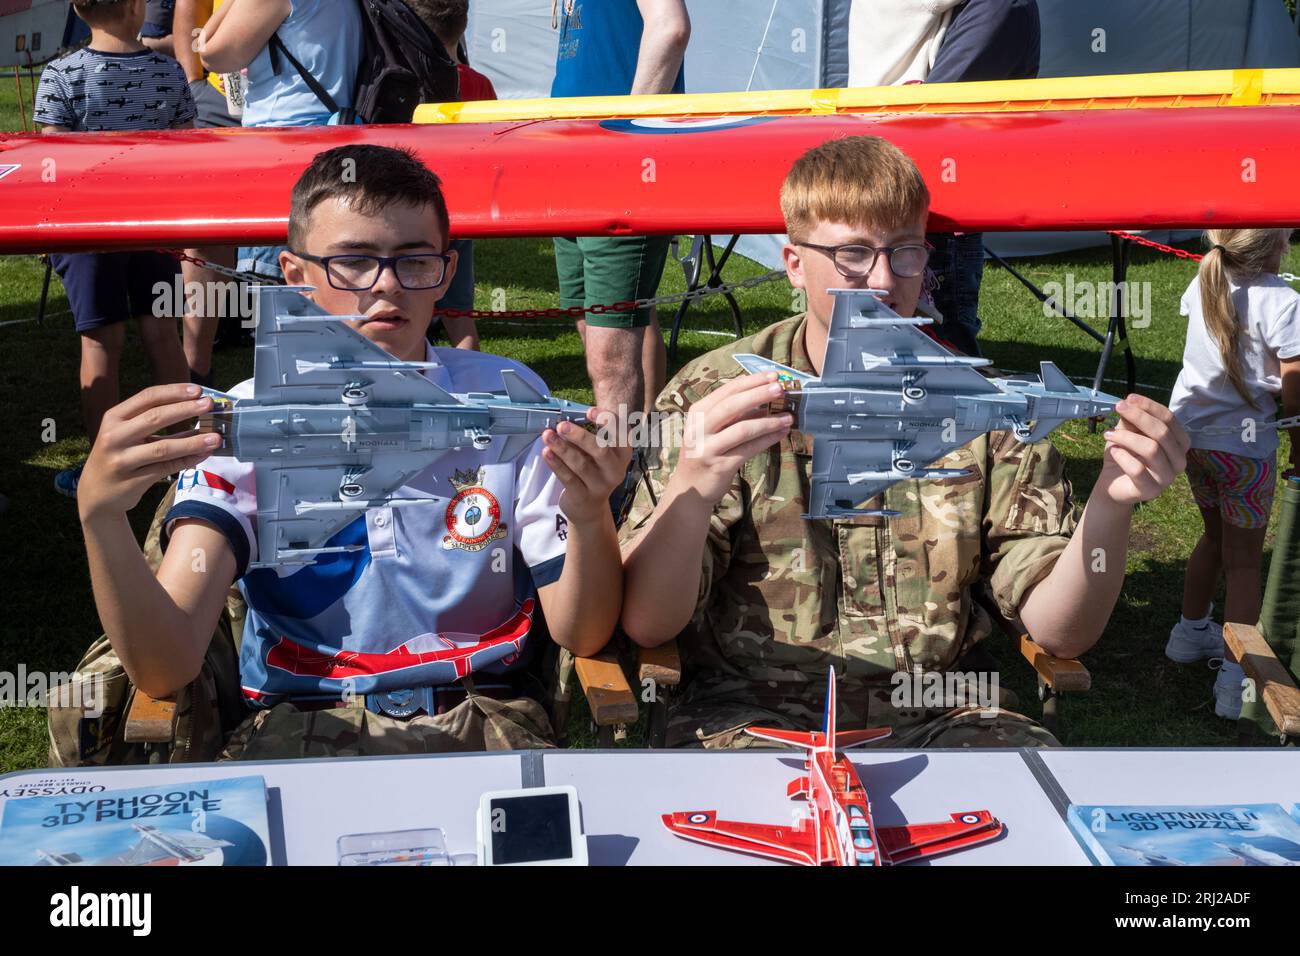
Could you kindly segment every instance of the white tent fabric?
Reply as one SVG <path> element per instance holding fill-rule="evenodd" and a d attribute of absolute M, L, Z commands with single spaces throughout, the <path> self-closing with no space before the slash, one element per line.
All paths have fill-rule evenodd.
<path fill-rule="evenodd" d="M 1194 69 L 1300 67 L 1300 38 L 1281 0 L 1077 0 L 1038 0 L 1042 27 L 1040 76 L 1092 75 Z M 848 74 L 848 27 L 851 4 L 871 4 L 867 0 L 687 0 L 693 27 L 685 65 L 687 90 L 700 92 L 845 86 Z M 474 0 L 466 42 L 472 64 L 491 77 L 502 99 L 549 96 L 557 39 L 546 0 Z M 1103 233 L 990 233 L 985 240 L 1002 255 L 1029 255 L 1106 243 Z M 769 266 L 778 266 L 782 236 L 746 236 L 736 250 Z"/>

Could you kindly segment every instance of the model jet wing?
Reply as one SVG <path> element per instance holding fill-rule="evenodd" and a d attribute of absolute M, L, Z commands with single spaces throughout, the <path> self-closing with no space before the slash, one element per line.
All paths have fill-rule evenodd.
<path fill-rule="evenodd" d="M 863 504 L 897 482 L 912 479 L 925 480 L 960 476 L 966 473 L 966 469 L 928 469 L 923 467 L 969 441 L 970 436 L 957 435 L 957 441 L 943 442 L 941 432 L 934 430 L 920 433 L 910 444 L 890 442 L 868 442 L 850 439 L 815 438 L 809 494 L 809 515 L 825 515 L 831 517 L 847 517 L 877 515 L 896 516 L 898 512 L 890 510 L 860 510 Z M 867 464 L 882 461 L 895 463 L 885 466 Z M 900 470 L 899 464 L 912 467 Z"/>
<path fill-rule="evenodd" d="M 920 385 L 931 391 L 950 390 L 971 394 L 997 393 L 997 387 L 975 369 L 991 364 L 990 360 L 957 355 L 924 333 L 921 328 L 933 320 L 901 318 L 871 296 L 837 296 L 820 381 L 823 386 L 853 386 L 861 388 L 901 389 L 905 385 Z M 862 313 L 839 315 L 851 308 L 853 303 L 862 308 Z M 879 308 L 870 308 L 874 301 Z"/>
<path fill-rule="evenodd" d="M 468 448 L 503 462 L 515 458 L 561 421 L 586 422 L 589 407 L 543 394 L 514 369 L 501 370 L 503 391 L 449 392 L 424 375 L 439 362 L 398 359 L 307 298 L 302 288 L 262 285 L 255 290 L 256 329 L 253 395 L 240 397 L 207 390 L 215 405 L 199 424 L 224 436 L 215 454 L 231 456 L 254 465 L 257 500 L 257 553 L 250 567 L 311 562 L 317 555 L 362 549 L 360 541 L 341 541 L 336 536 L 370 508 L 430 505 L 441 499 L 422 491 L 398 496 L 401 488 L 447 453 Z"/>
<path fill-rule="evenodd" d="M 823 849 L 817 846 L 817 829 L 810 825 L 805 829 L 797 829 L 791 826 L 779 826 L 719 820 L 714 810 L 664 814 L 661 818 L 665 826 L 676 835 L 695 842 L 800 865 L 815 866 L 823 862 Z"/>
<path fill-rule="evenodd" d="M 966 846 L 985 842 L 1002 831 L 1003 825 L 986 810 L 952 813 L 950 822 L 917 824 L 892 827 L 875 827 L 886 862 L 892 865 L 956 850 Z"/>
<path fill-rule="evenodd" d="M 363 386 L 355 396 L 356 402 L 462 404 L 459 400 L 426 378 L 423 371 L 437 363 L 399 360 L 305 298 L 300 287 L 285 286 L 257 296 L 254 376 L 255 398 L 264 403 L 320 402 L 323 396 L 337 397 L 349 386 Z"/>

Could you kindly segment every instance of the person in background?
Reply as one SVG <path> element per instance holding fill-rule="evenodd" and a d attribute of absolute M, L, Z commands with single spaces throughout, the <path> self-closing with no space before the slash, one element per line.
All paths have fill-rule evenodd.
<path fill-rule="evenodd" d="M 931 69 L 953 16 L 953 11 L 963 0 L 857 0 L 850 7 L 848 34 L 848 87 L 865 87 L 893 85 L 924 81 Z"/>
<path fill-rule="evenodd" d="M 426 24 L 446 49 L 452 60 L 457 63 L 460 102 L 498 99 L 491 79 L 467 65 L 463 54 L 463 40 L 468 20 L 469 0 L 408 0 L 408 4 Z M 458 255 L 458 264 L 454 278 L 446 294 L 439 303 L 439 309 L 466 311 L 473 309 L 474 289 L 474 248 L 472 240 L 452 240 L 451 247 Z M 451 344 L 458 348 L 479 349 L 479 339 L 474 319 L 469 316 L 440 316 L 442 328 Z"/>
<path fill-rule="evenodd" d="M 970 82 L 1034 78 L 1038 76 L 1040 53 L 1040 21 L 1036 0 L 964 0 L 954 8 L 931 67 L 923 78 L 926 83 Z M 979 233 L 928 234 L 927 239 L 932 244 L 931 267 L 940 281 L 933 294 L 934 307 L 946 318 L 945 337 L 969 355 L 981 355 L 976 339 L 981 327 L 978 309 L 984 262 L 983 234 Z"/>
<path fill-rule="evenodd" d="M 176 0 L 147 0 L 146 18 L 138 37 L 141 42 L 152 51 L 168 56 L 174 56 L 173 45 L 173 13 Z"/>
<path fill-rule="evenodd" d="M 149 49 L 137 40 L 145 19 L 145 0 L 89 0 L 72 5 L 75 12 L 92 30 L 89 45 L 50 62 L 41 74 L 32 117 L 45 134 L 115 130 L 152 130 L 191 127 L 196 111 L 177 62 Z M 125 345 L 127 320 L 136 318 L 155 384 L 186 382 L 186 365 L 173 316 L 159 313 L 153 289 L 159 282 L 170 289 L 177 273 L 177 263 L 170 255 L 149 251 L 51 254 L 51 260 L 65 287 L 81 343 L 80 380 L 83 418 L 92 446 L 96 439 L 105 413 L 119 401 L 119 367 Z M 81 464 L 57 473 L 54 486 L 61 493 L 75 499 L 83 468 Z"/>
<path fill-rule="evenodd" d="M 1276 454 L 1279 443 L 1276 429 L 1259 427 L 1274 420 L 1279 395 L 1285 417 L 1300 414 L 1300 295 L 1276 274 L 1289 245 L 1290 229 L 1229 229 L 1205 231 L 1210 248 L 1181 301 L 1181 313 L 1189 318 L 1182 368 L 1173 390 L 1169 407 L 1191 436 L 1186 472 L 1205 528 L 1187 563 L 1181 618 L 1171 631 L 1165 655 L 1178 663 L 1222 658 L 1214 687 L 1215 714 L 1235 721 L 1241 713 L 1243 672 L 1224 645 L 1222 628 L 1212 621 L 1212 598 L 1221 573 L 1226 579 L 1225 621 L 1256 626 L 1261 609 L 1261 565 L 1264 541 L 1277 483 Z M 1300 466 L 1300 430 L 1291 428 L 1290 472 Z"/>
<path fill-rule="evenodd" d="M 684 91 L 683 61 L 690 34 L 690 21 L 684 0 L 563 0 L 563 16 L 553 3 L 553 18 L 560 30 L 552 97 L 679 93 Z M 619 313 L 610 312 L 578 322 L 597 404 L 610 409 L 643 410 L 651 407 L 665 379 L 666 352 L 654 307 Z M 607 236 L 603 237 L 557 237 L 554 242 L 562 305 L 567 308 L 628 301 L 655 296 L 667 256 L 669 237 Z"/>
<path fill-rule="evenodd" d="M 328 125 L 334 115 L 312 90 L 304 78 L 279 50 L 273 58 L 269 42 L 276 34 L 289 52 L 342 109 L 351 106 L 361 55 L 362 17 L 357 3 L 332 0 L 225 0 L 207 21 L 199 36 L 199 52 L 203 65 L 213 72 L 225 74 L 246 70 L 248 85 L 242 119 L 244 127 Z M 237 270 L 281 281 L 280 253 L 286 246 L 240 247 Z"/>
<path fill-rule="evenodd" d="M 174 10 L 171 15 L 172 42 L 170 51 L 184 71 L 197 112 L 195 128 L 222 128 L 240 126 L 240 120 L 230 114 L 224 93 L 211 81 L 197 51 L 199 31 L 213 13 L 214 0 L 174 0 Z M 206 293 L 213 283 L 227 281 L 220 273 L 185 259 L 181 264 L 185 284 L 196 283 L 206 291 L 193 302 L 188 301 L 183 321 L 183 345 L 191 382 L 212 387 L 212 355 L 221 315 L 206 315 L 207 301 L 232 301 L 232 296 L 209 297 Z M 236 249 L 228 247 L 186 248 L 186 255 L 233 269 L 236 262 Z M 227 316 L 235 320 L 245 317 Z"/>

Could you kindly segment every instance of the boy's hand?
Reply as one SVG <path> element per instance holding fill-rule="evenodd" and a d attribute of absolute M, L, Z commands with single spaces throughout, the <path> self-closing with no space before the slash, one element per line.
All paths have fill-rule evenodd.
<path fill-rule="evenodd" d="M 542 456 L 565 488 L 560 499 L 560 508 L 571 522 L 580 523 L 604 516 L 612 517 L 609 500 L 612 493 L 625 479 L 632 451 L 630 447 L 602 443 L 598 436 L 571 422 L 560 422 L 556 429 L 547 429 L 542 433 L 543 449 Z M 593 423 L 611 428 L 617 423 L 614 413 L 593 406 L 588 412 L 588 419 Z"/>
<path fill-rule="evenodd" d="M 717 389 L 691 407 L 686 418 L 682 448 L 673 479 L 684 483 L 711 505 L 719 502 L 745 461 L 784 438 L 792 428 L 793 416 L 789 414 L 770 415 L 763 407 L 785 394 L 774 371 L 738 376 Z"/>
<path fill-rule="evenodd" d="M 221 442 L 221 436 L 211 433 L 168 436 L 158 434 L 171 426 L 209 411 L 212 406 L 210 397 L 199 397 L 198 385 L 172 384 L 149 387 L 106 412 L 98 436 L 83 470 L 76 497 L 82 522 L 110 514 L 123 514 L 138 504 L 145 491 L 161 477 L 189 468 L 204 460 Z"/>
<path fill-rule="evenodd" d="M 1106 443 L 1102 469 L 1094 490 L 1118 504 L 1133 505 L 1157 497 L 1185 468 L 1190 440 L 1185 430 L 1167 407 L 1141 395 L 1130 394 L 1115 407 L 1120 419 L 1116 428 L 1105 432 Z"/>

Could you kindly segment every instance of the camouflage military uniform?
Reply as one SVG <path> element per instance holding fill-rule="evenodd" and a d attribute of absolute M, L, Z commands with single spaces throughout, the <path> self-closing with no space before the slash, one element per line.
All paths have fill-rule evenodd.
<path fill-rule="evenodd" d="M 892 519 L 802 520 L 810 478 L 812 439 L 793 431 L 785 440 L 746 462 L 713 512 L 706 542 L 695 614 L 680 638 L 684 684 L 669 713 L 668 745 L 717 747 L 757 745 L 742 729 L 752 723 L 807 730 L 821 724 L 828 666 L 838 672 L 841 727 L 892 725 L 894 746 L 1031 746 L 1057 743 L 1047 731 L 1022 716 L 998 708 L 894 706 L 892 675 L 946 672 L 991 631 L 994 623 L 972 596 L 972 588 L 986 580 L 1003 614 L 1014 617 L 1026 592 L 1049 573 L 1075 525 L 1073 507 L 1060 456 L 1047 440 L 1025 446 L 1003 431 L 981 437 L 934 463 L 934 467 L 971 469 L 964 477 L 898 483 L 870 504 L 902 512 Z M 625 546 L 643 529 L 678 460 L 686 409 L 741 371 L 731 355 L 747 351 L 813 373 L 802 341 L 806 319 L 799 315 L 697 359 L 677 374 L 656 403 L 662 418 L 660 451 L 639 487 L 621 534 Z"/>
<path fill-rule="evenodd" d="M 315 710 L 299 710 L 292 702 L 254 713 L 234 731 L 219 759 L 278 759 L 302 757 L 363 756 L 549 748 L 554 746 L 550 722 L 542 706 L 529 698 L 498 700 L 480 695 L 473 695 L 442 715 L 414 717 L 402 720 L 368 711 L 360 698 L 345 706 Z"/>

